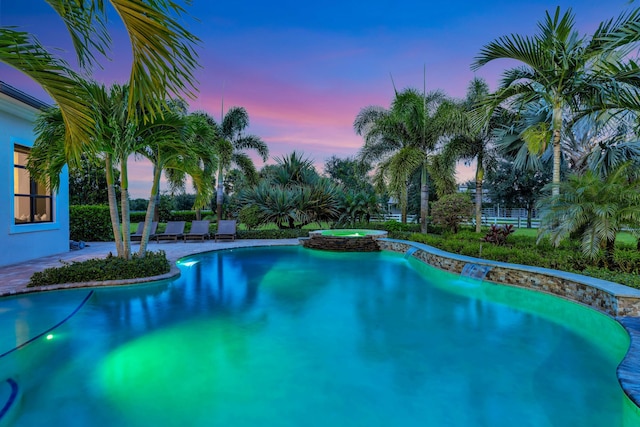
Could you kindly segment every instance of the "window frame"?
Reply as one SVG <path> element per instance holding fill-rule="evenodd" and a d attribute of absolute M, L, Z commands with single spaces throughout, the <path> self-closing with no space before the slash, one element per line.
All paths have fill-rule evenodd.
<path fill-rule="evenodd" d="M 32 148 L 32 144 L 29 140 L 24 140 L 14 137 L 10 137 L 11 173 L 11 190 L 9 194 L 9 209 L 10 215 L 9 230 L 9 234 L 27 233 L 37 231 L 56 230 L 60 228 L 57 217 L 58 217 L 57 194 L 49 189 L 47 196 L 35 197 L 34 200 L 46 197 L 49 204 L 48 208 L 50 213 L 46 221 L 20 222 L 16 222 L 15 217 L 15 209 L 16 195 L 15 191 L 16 181 L 15 173 L 16 167 L 16 163 L 14 159 L 16 148 L 29 152 Z M 30 221 L 35 214 L 33 209 L 31 215 Z M 36 203 L 36 201 L 32 201 L 30 193 L 30 203 Z M 32 187 L 32 180 L 30 180 L 30 190 Z"/>

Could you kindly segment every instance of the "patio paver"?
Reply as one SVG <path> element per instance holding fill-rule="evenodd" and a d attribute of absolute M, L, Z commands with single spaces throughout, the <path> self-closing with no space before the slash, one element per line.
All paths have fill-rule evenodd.
<path fill-rule="evenodd" d="M 114 242 L 88 242 L 84 249 L 71 251 L 7 266 L 0 267 L 0 296 L 9 295 L 24 292 L 33 273 L 48 268 L 61 266 L 65 263 L 87 260 L 93 258 L 104 258 L 110 253 L 116 253 Z M 178 259 L 189 255 L 217 250 L 242 247 L 288 245 L 299 245 L 298 239 L 280 239 L 276 240 L 262 239 L 260 240 L 240 240 L 216 243 L 212 241 L 198 242 L 164 242 L 158 243 L 150 242 L 147 249 L 151 251 L 164 250 L 170 263 L 174 266 Z M 137 252 L 138 244 L 132 245 L 132 251 Z"/>

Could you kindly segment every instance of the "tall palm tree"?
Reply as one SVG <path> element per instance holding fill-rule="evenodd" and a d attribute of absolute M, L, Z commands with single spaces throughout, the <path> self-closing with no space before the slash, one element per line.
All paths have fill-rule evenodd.
<path fill-rule="evenodd" d="M 475 198 L 475 219 L 476 223 L 475 232 L 481 232 L 482 210 L 483 182 L 486 169 L 492 167 L 496 160 L 495 151 L 492 146 L 493 132 L 497 125 L 499 117 L 497 110 L 483 120 L 482 126 L 474 126 L 473 117 L 479 103 L 489 96 L 489 89 L 487 83 L 482 78 L 474 78 L 469 84 L 465 100 L 459 105 L 461 112 L 452 116 L 452 121 L 443 125 L 454 135 L 445 148 L 445 154 L 470 162 L 476 160 L 475 183 L 476 187 Z"/>
<path fill-rule="evenodd" d="M 217 127 L 214 119 L 205 112 L 197 111 L 186 115 L 186 141 L 195 151 L 193 156 L 179 158 L 184 167 L 170 168 L 165 170 L 165 175 L 172 191 L 185 189 L 186 179 L 189 174 L 188 170 L 194 171 L 197 175 L 207 177 L 206 182 L 201 183 L 192 175 L 192 184 L 196 192 L 195 206 L 197 219 L 201 220 L 201 209 L 210 204 L 212 195 L 210 191 L 213 184 L 218 166 L 218 158 L 212 142 L 217 139 Z"/>
<path fill-rule="evenodd" d="M 365 107 L 358 114 L 354 122 L 354 129 L 358 135 L 364 136 L 365 143 L 359 155 L 362 160 L 377 163 L 376 182 L 380 185 L 384 181 L 388 182 L 392 194 L 398 197 L 402 212 L 402 221 L 406 223 L 408 188 L 411 175 L 420 168 L 421 178 L 421 200 L 420 219 L 422 231 L 426 232 L 427 227 L 429 188 L 429 177 L 447 179 L 439 174 L 429 174 L 429 168 L 433 163 L 431 159 L 438 147 L 438 143 L 443 135 L 443 129 L 440 124 L 441 118 L 450 107 L 443 93 L 438 91 L 426 93 L 422 93 L 414 89 L 407 89 L 397 93 L 389 110 L 376 106 Z"/>
<path fill-rule="evenodd" d="M 209 135 L 209 130 L 201 126 L 195 126 L 191 118 L 187 113 L 185 104 L 179 100 L 173 100 L 168 103 L 168 108 L 162 115 L 145 127 L 144 131 L 140 133 L 141 146 L 137 151 L 153 163 L 153 177 L 150 197 L 145 219 L 145 227 L 141 241 L 138 255 L 142 258 L 145 254 L 155 207 L 155 203 L 158 199 L 160 182 L 162 171 L 171 171 L 178 175 L 185 174 L 191 177 L 195 188 L 197 189 L 196 206 L 201 207 L 210 199 L 213 193 L 212 185 L 201 165 L 204 161 L 210 161 L 210 154 L 207 147 L 203 142 L 202 134 Z"/>
<path fill-rule="evenodd" d="M 629 90 L 616 80 L 623 75 L 617 72 L 611 73 L 609 63 L 618 61 L 619 55 L 613 55 L 611 50 L 637 41 L 640 35 L 637 31 L 626 38 L 620 36 L 620 31 L 640 24 L 640 8 L 616 19 L 601 23 L 593 35 L 589 37 L 579 35 L 575 28 L 574 16 L 569 8 L 563 15 L 558 7 L 553 16 L 547 12 L 544 20 L 538 24 L 539 33 L 532 37 L 515 34 L 501 37 L 483 47 L 470 68 L 476 70 L 489 62 L 499 59 L 511 59 L 521 62 L 523 66 L 506 70 L 498 90 L 492 100 L 495 106 L 507 101 L 519 108 L 530 103 L 544 102 L 552 110 L 550 129 L 537 127 L 538 132 L 530 131 L 528 136 L 550 135 L 553 152 L 553 194 L 559 193 L 563 114 L 567 108 L 576 112 L 581 106 L 590 105 L 591 109 L 605 108 L 606 95 L 612 93 L 621 94 Z M 616 45 L 606 40 L 617 39 Z"/>
<path fill-rule="evenodd" d="M 96 128 L 90 140 L 85 143 L 85 155 L 104 157 L 112 229 L 116 245 L 118 257 L 129 258 L 130 250 L 129 233 L 124 233 L 120 226 L 120 218 L 115 187 L 114 168 L 135 151 L 133 144 L 136 137 L 134 123 L 127 120 L 127 88 L 115 84 L 109 91 L 103 85 L 92 82 L 84 82 L 82 92 L 87 98 L 84 102 L 91 107 L 86 110 Z M 49 184 L 55 190 L 59 184 L 59 175 L 66 164 L 75 161 L 76 157 L 67 150 L 66 142 L 67 126 L 60 107 L 54 107 L 38 115 L 35 128 L 36 139 L 30 154 L 27 167 L 35 180 Z M 121 197 L 121 207 L 127 212 L 128 196 L 128 184 L 126 166 L 121 171 L 121 194 L 125 193 L 127 197 Z"/>
<path fill-rule="evenodd" d="M 234 164 L 248 177 L 251 182 L 256 182 L 258 174 L 252 160 L 244 151 L 249 149 L 256 151 L 263 161 L 267 161 L 269 151 L 267 145 L 257 136 L 244 134 L 245 129 L 249 126 L 249 115 L 244 107 L 231 107 L 223 117 L 220 124 L 215 124 L 217 138 L 214 144 L 214 151 L 217 155 L 218 163 L 216 201 L 216 212 L 218 221 L 222 219 L 222 210 L 224 198 L 224 175 Z"/>
<path fill-rule="evenodd" d="M 96 55 L 105 56 L 111 43 L 107 27 L 107 5 L 111 4 L 122 21 L 130 39 L 133 61 L 130 76 L 128 116 L 131 121 L 143 121 L 151 119 L 160 113 L 167 94 L 192 93 L 194 80 L 193 72 L 197 66 L 197 57 L 194 46 L 199 40 L 180 23 L 186 10 L 176 1 L 162 0 L 46 0 L 64 22 L 70 34 L 80 68 L 86 71 L 96 64 Z M 44 47 L 33 35 L 12 27 L 0 27 L 0 60 L 24 73 L 41 85 L 59 107 L 65 126 L 65 150 L 77 156 L 86 141 L 90 140 L 95 130 L 94 118 L 88 110 L 86 86 L 79 84 L 79 75 L 69 64 Z"/>
<path fill-rule="evenodd" d="M 127 161 L 133 153 L 143 153 L 153 160 L 155 169 L 152 192 L 156 191 L 162 169 L 170 166 L 180 167 L 170 163 L 180 158 L 195 158 L 194 150 L 184 140 L 184 121 L 181 116 L 167 109 L 153 121 L 135 123 L 128 119 L 128 86 L 113 85 L 108 91 L 102 84 L 87 83 L 85 93 L 92 96 L 86 103 L 91 106 L 89 111 L 96 126 L 96 132 L 87 147 L 86 155 L 104 158 L 106 167 L 108 197 L 112 227 L 118 256 L 127 259 L 131 257 L 128 181 Z M 61 110 L 55 107 L 43 113 L 36 121 L 36 130 L 37 137 L 29 157 L 28 167 L 34 179 L 44 182 L 48 181 L 54 189 L 59 185 L 58 175 L 66 164 L 75 160 L 65 149 L 64 140 L 66 124 L 62 118 Z M 120 215 L 114 185 L 114 167 L 119 167 L 121 180 L 120 191 Z M 147 222 L 141 245 L 140 256 L 144 256 L 151 222 L 147 211 Z M 149 205 L 153 212 L 153 193 Z"/>

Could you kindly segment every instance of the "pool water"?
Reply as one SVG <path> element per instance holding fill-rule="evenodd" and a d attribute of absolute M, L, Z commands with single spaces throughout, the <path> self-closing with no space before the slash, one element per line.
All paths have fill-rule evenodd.
<path fill-rule="evenodd" d="M 95 290 L 78 312 L 56 329 L 0 359 L 0 382 L 11 377 L 21 386 L 21 401 L 9 420 L 0 420 L 0 425 L 25 426 L 312 426 L 640 426 L 637 410 L 619 388 L 615 369 L 628 347 L 629 339 L 618 323 L 590 309 L 548 295 L 465 279 L 443 272 L 393 253 L 334 253 L 290 247 L 229 250 L 187 258 L 179 264 L 183 275 L 175 281 L 132 287 Z M 0 300 L 0 355 L 64 319 L 87 297 L 89 290 L 75 290 Z"/>

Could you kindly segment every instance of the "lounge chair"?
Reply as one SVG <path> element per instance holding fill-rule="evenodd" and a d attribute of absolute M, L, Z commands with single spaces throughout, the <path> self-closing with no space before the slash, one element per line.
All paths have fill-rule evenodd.
<path fill-rule="evenodd" d="M 234 241 L 236 236 L 236 220 L 220 220 L 218 223 L 218 228 L 215 234 L 215 239 L 216 243 L 219 239 L 229 239 Z"/>
<path fill-rule="evenodd" d="M 201 220 L 199 221 L 192 221 L 191 229 L 189 233 L 184 234 L 184 240 L 185 242 L 190 239 L 199 239 L 203 241 L 207 238 L 210 238 L 209 229 L 210 220 Z"/>
<path fill-rule="evenodd" d="M 144 230 L 145 222 L 144 221 L 138 223 L 136 231 L 130 235 L 130 240 L 133 242 L 137 242 L 141 241 L 143 232 Z M 158 224 L 157 222 L 153 221 L 151 225 L 149 236 L 149 240 L 152 240 L 155 236 Z"/>
<path fill-rule="evenodd" d="M 154 236 L 157 242 L 161 240 L 172 240 L 176 241 L 184 236 L 185 221 L 168 221 L 165 231 L 163 233 L 159 233 Z"/>

